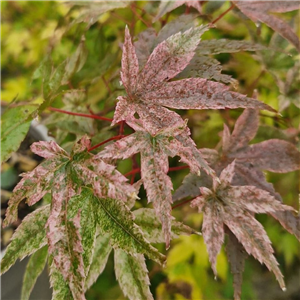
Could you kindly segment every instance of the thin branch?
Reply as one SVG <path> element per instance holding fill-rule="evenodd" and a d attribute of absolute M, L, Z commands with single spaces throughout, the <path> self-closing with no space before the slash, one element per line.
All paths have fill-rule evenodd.
<path fill-rule="evenodd" d="M 71 115 L 84 117 L 89 118 L 96 119 L 100 120 L 107 121 L 111 122 L 113 119 L 99 116 L 95 115 L 86 114 L 82 113 L 78 113 L 67 111 L 52 107 L 47 108 L 51 111 L 59 112 L 62 113 Z"/>
<path fill-rule="evenodd" d="M 173 167 L 169 168 L 168 172 L 180 170 L 189 168 L 189 166 L 185 165 L 187 166 L 183 166 Z"/>
<path fill-rule="evenodd" d="M 112 91 L 109 86 L 104 76 L 101 77 L 110 95 L 112 94 Z"/>
<path fill-rule="evenodd" d="M 127 135 L 117 135 L 119 136 L 115 136 L 104 141 L 88 149 L 89 152 L 105 144 L 110 141 L 115 140 L 121 139 L 122 138 L 126 136 Z"/>
<path fill-rule="evenodd" d="M 235 5 L 233 3 L 229 8 L 218 17 L 213 21 L 212 20 L 211 24 L 214 24 L 218 21 L 224 16 L 231 10 L 233 9 Z"/>
<path fill-rule="evenodd" d="M 141 17 L 136 11 L 133 5 L 130 6 L 131 10 L 135 16 L 147 26 L 147 28 L 150 28 L 151 26 L 151 24 L 150 24 Z"/>
<path fill-rule="evenodd" d="M 139 173 L 140 172 L 140 168 L 135 168 L 137 169 L 134 169 L 130 171 L 124 175 L 125 177 L 129 176 L 133 174 Z"/>
<path fill-rule="evenodd" d="M 178 207 L 185 205 L 187 203 L 192 202 L 190 201 L 194 200 L 194 198 L 192 199 L 186 200 L 176 205 L 172 206 L 172 210 Z"/>

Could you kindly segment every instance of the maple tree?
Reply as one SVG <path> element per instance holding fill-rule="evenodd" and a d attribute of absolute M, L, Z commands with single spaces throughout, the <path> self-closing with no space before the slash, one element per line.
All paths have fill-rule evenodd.
<path fill-rule="evenodd" d="M 154 299 L 150 287 L 150 280 L 145 257 L 165 267 L 167 257 L 152 244 L 165 243 L 166 250 L 170 248 L 171 240 L 182 235 L 202 234 L 213 271 L 217 278 L 217 257 L 227 235 L 226 250 L 233 274 L 234 298 L 241 299 L 241 287 L 246 253 L 250 254 L 274 273 L 282 290 L 286 289 L 270 240 L 261 223 L 255 218 L 255 214 L 267 213 L 273 216 L 288 231 L 300 239 L 300 219 L 294 207 L 285 204 L 263 172 L 287 173 L 300 169 L 300 154 L 295 145 L 290 142 L 278 139 L 269 139 L 249 146 L 258 131 L 260 110 L 264 110 L 276 117 L 277 110 L 255 97 L 249 97 L 231 89 L 237 87 L 238 81 L 222 71 L 222 65 L 213 55 L 243 51 L 261 51 L 269 48 L 258 43 L 225 39 L 201 40 L 203 34 L 214 29 L 218 20 L 235 7 L 254 21 L 258 20 L 265 23 L 289 41 L 299 50 L 299 39 L 288 25 L 282 21 L 280 26 L 276 25 L 278 19 L 266 13 L 292 11 L 299 7 L 298 2 L 288 4 L 283 2 L 252 2 L 234 1 L 228 9 L 208 24 L 199 26 L 196 15 L 189 10 L 202 14 L 202 3 L 193 1 L 162 1 L 152 22 L 159 23 L 165 15 L 185 4 L 187 13 L 166 23 L 158 33 L 137 12 L 136 3 L 130 4 L 130 9 L 148 28 L 138 34 L 134 43 L 129 28 L 126 24 L 122 50 L 121 67 L 111 80 L 122 78 L 120 84 L 113 93 L 104 75 L 85 73 L 84 66 L 88 58 L 83 35 L 71 57 L 54 68 L 48 55 L 33 75 L 34 79 L 42 78 L 44 100 L 41 105 L 29 104 L 9 108 L 3 117 L 2 145 L 4 149 L 2 160 L 6 160 L 18 147 L 28 130 L 31 120 L 48 109 L 52 114 L 44 122 L 55 131 L 57 142 L 39 141 L 31 145 L 32 152 L 45 159 L 35 169 L 22 175 L 22 179 L 16 186 L 9 201 L 3 226 L 7 226 L 18 219 L 18 206 L 24 198 L 30 207 L 42 200 L 43 205 L 24 218 L 14 234 L 1 262 L 1 273 L 6 272 L 17 260 L 31 255 L 24 278 L 21 299 L 28 299 L 38 276 L 47 264 L 54 299 L 85 299 L 85 294 L 103 271 L 113 249 L 115 274 L 124 295 L 130 299 Z M 189 122 L 183 115 L 182 110 L 221 110 L 226 111 L 243 107 L 243 112 L 237 120 L 232 134 L 225 122 L 220 145 L 215 149 L 199 148 L 193 138 Z M 100 77 L 110 93 L 109 98 L 117 99 L 112 118 L 95 114 L 85 103 L 89 96 L 72 85 L 72 79 L 81 72 L 83 80 L 91 84 Z M 85 3 L 80 13 L 73 19 L 66 31 L 79 24 L 84 24 L 84 33 L 88 32 L 102 14 L 128 6 L 127 2 Z M 172 209 L 188 203 L 203 214 L 202 233 L 176 220 L 172 215 Z M 189 173 L 174 193 L 170 174 L 169 158 L 178 157 L 185 166 L 174 167 L 173 171 L 189 168 Z M 132 170 L 124 175 L 118 168 L 118 161 L 132 160 Z M 142 185 L 145 190 L 147 202 L 151 207 L 136 207 Z M 8 120 L 16 116 L 21 127 L 16 134 L 12 131 Z M 111 129 L 95 127 L 95 120 L 111 123 Z M 62 98 L 63 110 L 52 106 L 58 97 Z M 113 136 L 106 132 L 116 127 L 120 128 L 118 134 Z M 173 201 L 186 200 L 172 207 Z M 140 180 L 135 180 L 135 173 L 140 173 Z M 83 123 L 79 120 L 85 117 L 89 120 Z M 131 182 L 127 177 L 132 174 Z"/>

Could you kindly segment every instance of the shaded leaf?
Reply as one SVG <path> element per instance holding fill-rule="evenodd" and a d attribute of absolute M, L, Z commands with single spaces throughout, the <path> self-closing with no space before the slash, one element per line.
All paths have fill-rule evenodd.
<path fill-rule="evenodd" d="M 213 39 L 209 40 L 204 40 L 200 42 L 197 48 L 196 53 L 198 55 L 213 55 L 223 53 L 233 53 L 243 51 L 256 51 L 264 50 L 268 49 L 264 46 L 259 44 L 255 44 L 251 42 L 243 40 L 218 39 L 217 40 Z"/>
<path fill-rule="evenodd" d="M 269 12 L 285 12 L 294 10 L 299 9 L 300 2 L 298 1 L 244 1 L 234 1 L 235 5 L 247 16 L 254 22 L 259 21 L 264 23 L 270 27 L 275 31 L 288 40 L 300 51 L 300 42 L 298 37 L 296 34 L 288 24 L 280 19 L 268 13 Z"/>
<path fill-rule="evenodd" d="M 89 271 L 85 282 L 85 290 L 88 290 L 97 279 L 101 273 L 102 273 L 106 265 L 109 255 L 111 252 L 112 248 L 109 242 L 109 235 L 107 234 L 105 235 L 98 235 L 95 242 L 95 246 Z"/>
<path fill-rule="evenodd" d="M 231 231 L 227 229 L 226 232 L 228 236 L 228 240 L 226 244 L 226 250 L 228 259 L 230 263 L 231 271 L 233 275 L 234 297 L 235 300 L 241 300 L 242 284 L 243 274 L 245 262 L 247 255 L 243 247 L 239 242 L 235 236 Z"/>
<path fill-rule="evenodd" d="M 47 261 L 48 252 L 48 248 L 47 247 L 43 247 L 32 255 L 30 259 L 27 264 L 23 279 L 22 289 L 21 294 L 21 299 L 24 300 L 28 300 L 35 284 L 38 277 L 42 272 L 44 268 Z"/>
<path fill-rule="evenodd" d="M 24 218 L 22 222 L 17 229 L 14 234 L 12 238 L 11 242 L 6 249 L 5 253 L 1 261 L 1 274 L 5 273 L 16 261 L 17 259 L 21 260 L 27 256 L 32 254 L 47 244 L 45 226 L 48 217 L 50 213 L 50 205 L 46 205 L 36 210 Z"/>
<path fill-rule="evenodd" d="M 17 106 L 6 109 L 1 118 L 1 163 L 7 160 L 13 152 L 17 151 L 21 143 L 25 138 L 30 126 L 31 120 L 32 122 L 34 112 L 37 110 L 38 106 L 29 104 L 27 105 Z"/>
<path fill-rule="evenodd" d="M 154 210 L 149 208 L 141 208 L 132 212 L 135 217 L 134 221 L 141 229 L 146 239 L 153 243 L 164 243 L 164 237 L 162 233 L 162 227 L 161 223 L 159 219 L 155 214 Z M 172 239 L 177 238 L 182 235 L 188 235 L 195 234 L 196 231 L 180 222 L 172 220 L 171 227 L 171 235 Z"/>
<path fill-rule="evenodd" d="M 180 0 L 174 1 L 162 0 L 160 3 L 158 10 L 158 12 L 156 16 L 153 20 L 153 22 L 155 22 L 167 13 L 171 11 L 184 4 L 188 6 L 189 7 L 193 7 L 201 13 L 202 11 L 201 4 L 197 1 L 188 1 Z"/>
<path fill-rule="evenodd" d="M 300 153 L 294 145 L 288 142 L 282 140 L 272 139 L 256 144 L 250 146 L 242 152 L 236 153 L 235 157 L 242 161 L 246 160 L 248 163 L 249 161 L 257 168 L 263 170 L 268 170 L 274 172 L 280 173 L 284 173 L 294 171 L 300 169 Z"/>
<path fill-rule="evenodd" d="M 125 296 L 133 300 L 138 299 L 142 299 L 149 300 L 154 299 L 149 289 L 150 281 L 148 276 L 148 272 L 144 256 L 140 254 L 133 256 L 119 249 L 116 249 L 114 258 L 115 260 L 115 271 L 116 277 L 123 292 Z"/>

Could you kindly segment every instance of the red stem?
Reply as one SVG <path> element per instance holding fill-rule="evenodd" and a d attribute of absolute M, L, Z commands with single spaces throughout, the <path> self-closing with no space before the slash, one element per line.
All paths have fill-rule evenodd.
<path fill-rule="evenodd" d="M 122 138 L 126 136 L 124 135 L 117 135 L 119 136 L 115 136 L 104 141 L 88 149 L 89 152 L 103 145 L 108 142 L 113 140 L 117 140 Z"/>
<path fill-rule="evenodd" d="M 136 11 L 133 5 L 131 5 L 131 9 L 135 16 L 147 26 L 147 28 L 150 28 L 151 26 L 148 22 L 143 19 Z"/>
<path fill-rule="evenodd" d="M 176 208 L 186 204 L 187 203 L 192 202 L 190 201 L 194 200 L 194 198 L 192 199 L 190 199 L 182 202 L 178 204 L 173 206 L 172 209 L 172 210 Z"/>
<path fill-rule="evenodd" d="M 101 77 L 110 95 L 112 94 L 112 91 L 109 86 L 104 76 Z"/>
<path fill-rule="evenodd" d="M 51 111 L 61 112 L 62 113 L 71 115 L 84 117 L 89 118 L 101 120 L 106 121 L 110 121 L 110 122 L 114 119 L 99 116 L 95 115 L 91 115 L 82 113 L 78 113 L 67 111 L 52 107 L 47 108 Z"/>
<path fill-rule="evenodd" d="M 122 122 L 119 122 L 120 127 L 119 131 L 119 135 L 123 135 L 124 131 L 124 127 L 125 121 L 120 121 Z"/>
<path fill-rule="evenodd" d="M 212 22 L 211 24 L 214 24 L 218 21 L 231 10 L 233 9 L 235 5 L 233 3 L 229 8 L 218 17 L 213 21 Z"/>
<path fill-rule="evenodd" d="M 176 167 L 172 167 L 168 169 L 170 170 L 167 172 L 175 171 L 183 169 L 186 169 L 190 167 L 188 166 L 180 166 Z"/>

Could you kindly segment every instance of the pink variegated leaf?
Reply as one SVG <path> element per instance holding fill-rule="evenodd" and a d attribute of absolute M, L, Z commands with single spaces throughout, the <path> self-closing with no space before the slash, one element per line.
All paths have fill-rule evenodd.
<path fill-rule="evenodd" d="M 225 154 L 229 149 L 230 147 L 230 131 L 227 125 L 224 122 L 224 128 L 222 134 L 222 149 Z"/>
<path fill-rule="evenodd" d="M 235 201 L 240 208 L 256 213 L 268 213 L 278 211 L 296 211 L 291 207 L 283 204 L 275 198 L 268 192 L 264 190 L 259 189 L 253 186 L 232 186 L 221 193 L 222 197 L 230 199 L 239 199 Z"/>
<path fill-rule="evenodd" d="M 235 5 L 247 16 L 254 22 L 259 21 L 264 23 L 270 27 L 275 31 L 288 40 L 300 51 L 300 42 L 298 36 L 288 24 L 282 20 L 268 13 L 269 12 L 284 12 L 299 9 L 300 5 L 300 1 L 234 1 Z"/>
<path fill-rule="evenodd" d="M 120 249 L 116 249 L 114 257 L 115 265 L 115 271 L 116 277 L 123 292 L 130 300 L 142 299 L 147 300 L 152 300 L 154 299 L 151 292 L 149 287 L 150 283 L 149 277 L 144 255 L 140 254 L 133 256 L 127 253 Z"/>
<path fill-rule="evenodd" d="M 23 178 L 17 185 L 14 189 L 11 197 L 8 203 L 8 207 L 6 213 L 6 217 L 2 225 L 5 226 L 17 220 L 18 216 L 18 212 L 17 209 L 20 202 L 26 197 L 28 205 L 33 205 L 39 201 L 45 194 L 51 190 L 51 187 L 54 176 L 54 171 L 60 167 L 60 163 L 64 164 L 59 160 L 50 159 L 45 161 L 38 166 L 32 171 L 22 174 Z"/>
<path fill-rule="evenodd" d="M 266 12 L 270 11 L 271 12 L 276 12 L 280 13 L 287 12 L 299 9 L 300 7 L 300 1 L 249 1 L 249 3 L 240 3 L 245 1 L 237 1 L 239 5 L 245 6 L 254 12 L 258 11 Z"/>
<path fill-rule="evenodd" d="M 219 157 L 219 152 L 214 149 L 204 148 L 199 149 L 199 150 L 202 155 L 202 156 L 209 165 L 213 165 L 218 161 Z"/>
<path fill-rule="evenodd" d="M 91 185 L 93 189 L 96 196 L 102 198 L 108 197 L 125 201 L 131 197 L 135 194 L 135 188 L 127 183 L 126 185 L 127 178 L 123 176 L 120 172 L 115 169 L 115 167 L 106 163 L 98 158 L 94 157 L 87 161 L 87 166 L 80 164 L 76 164 L 75 167 L 79 177 L 85 185 Z"/>
<path fill-rule="evenodd" d="M 241 164 L 237 163 L 235 168 L 236 172 L 236 175 L 233 180 L 233 185 L 254 185 L 260 189 L 268 191 L 271 195 L 277 199 L 278 201 L 283 202 L 282 198 L 279 194 L 275 192 L 273 185 L 267 182 L 265 177 L 262 171 L 256 169 L 250 164 Z M 268 213 L 273 216 L 287 231 L 296 236 L 299 241 L 300 239 L 300 216 L 296 214 L 292 211 L 277 211 Z"/>
<path fill-rule="evenodd" d="M 125 41 L 123 45 L 122 67 L 121 72 L 121 79 L 123 84 L 126 89 L 129 96 L 130 98 L 132 93 L 133 94 L 134 94 L 137 81 L 138 71 L 139 73 L 139 68 L 137 56 L 135 50 L 135 48 L 132 43 L 131 38 L 128 27 L 126 25 L 125 32 Z"/>
<path fill-rule="evenodd" d="M 224 231 L 222 213 L 222 207 L 220 207 L 216 201 L 212 203 L 208 203 L 204 206 L 202 230 L 202 234 L 204 239 L 205 244 L 206 244 L 210 262 L 215 276 L 217 276 L 216 263 L 217 255 L 219 254 L 222 245 L 224 241 Z"/>
<path fill-rule="evenodd" d="M 179 73 L 186 67 L 194 55 L 194 52 L 200 40 L 200 36 L 210 28 L 207 26 L 198 26 L 200 27 L 191 28 L 182 33 L 180 32 L 169 37 L 169 38 L 158 45 L 151 54 L 145 66 L 139 75 L 137 94 L 144 94 L 144 89 L 149 90 L 163 86 L 165 81 L 176 76 Z"/>
<path fill-rule="evenodd" d="M 255 109 L 245 109 L 236 122 L 235 126 L 230 139 L 230 142 L 224 148 L 224 141 L 223 144 L 223 152 L 229 152 L 233 153 L 238 150 L 247 147 L 249 142 L 254 138 L 257 132 L 259 125 L 259 111 Z"/>
<path fill-rule="evenodd" d="M 205 187 L 200 187 L 200 189 L 199 189 L 201 194 L 194 199 L 191 203 L 191 207 L 195 207 L 197 208 L 199 213 L 202 212 L 203 212 L 204 207 L 206 202 L 205 202 L 207 198 L 213 196 L 213 192 L 209 189 Z"/>
<path fill-rule="evenodd" d="M 226 209 L 223 217 L 225 223 L 232 232 L 243 246 L 247 252 L 255 257 L 260 263 L 264 263 L 270 271 L 274 273 L 282 289 L 285 290 L 285 286 L 282 274 L 278 266 L 278 263 L 275 258 L 273 254 L 273 250 L 269 239 L 263 227 L 250 213 L 246 212 L 242 214 L 231 214 L 230 210 Z"/>
<path fill-rule="evenodd" d="M 135 108 L 133 104 L 128 101 L 127 97 L 119 96 L 117 99 L 119 100 L 116 106 L 113 120 L 112 125 L 114 125 L 119 122 L 123 120 L 131 119 L 133 116 L 135 112 Z"/>
<path fill-rule="evenodd" d="M 197 149 L 195 142 L 186 134 L 181 134 L 175 137 L 184 147 L 185 147 L 189 148 L 192 152 L 194 158 L 207 174 L 213 178 L 217 179 L 215 171 L 211 168 L 203 157 L 201 152 Z"/>
<path fill-rule="evenodd" d="M 49 252 L 53 255 L 53 259 L 56 267 L 62 275 L 69 285 L 74 299 L 85 299 L 84 292 L 84 278 L 85 276 L 83 259 L 82 254 L 83 250 L 81 242 L 81 238 L 79 233 L 80 219 L 79 213 L 73 220 L 66 220 L 68 202 L 75 193 L 68 179 L 66 178 L 64 170 L 61 170 L 61 172 L 56 174 L 52 189 L 52 203 L 50 215 L 46 224 L 47 230 L 47 235 L 49 247 Z"/>
<path fill-rule="evenodd" d="M 49 159 L 49 158 L 53 158 L 59 156 L 69 157 L 65 150 L 61 148 L 58 144 L 53 141 L 48 142 L 42 141 L 31 144 L 31 148 L 32 152 L 42 157 Z"/>
<path fill-rule="evenodd" d="M 141 153 L 141 174 L 144 186 L 146 190 L 147 194 L 148 202 L 152 202 L 156 213 L 160 220 L 162 224 L 162 228 L 165 237 L 166 247 L 168 249 L 170 245 L 171 235 L 171 221 L 173 218 L 171 215 L 172 206 L 171 208 L 172 200 L 172 196 L 171 191 L 173 188 L 172 183 L 170 179 L 167 174 L 169 166 L 168 162 L 168 158 L 166 154 L 160 149 L 159 145 L 152 145 L 149 143 L 148 147 L 144 149 Z"/>
<path fill-rule="evenodd" d="M 243 274 L 245 262 L 247 255 L 243 247 L 239 242 L 233 233 L 226 227 L 227 230 L 225 231 L 228 236 L 228 240 L 226 246 L 226 250 L 228 259 L 230 263 L 231 272 L 233 275 L 234 297 L 234 300 L 240 300 L 241 298 L 241 293 Z"/>
<path fill-rule="evenodd" d="M 152 136 L 156 135 L 170 127 L 178 126 L 181 122 L 182 126 L 186 125 L 180 116 L 176 113 L 164 107 L 154 104 L 142 104 L 135 106 L 137 107 L 137 111 L 139 115 L 143 121 L 143 126 L 145 130 L 149 132 Z M 186 129 L 188 133 L 189 134 L 188 128 Z"/>
<path fill-rule="evenodd" d="M 235 153 L 235 157 L 241 162 L 251 162 L 252 165 L 261 170 L 266 170 L 274 172 L 281 173 L 289 172 L 297 170 L 300 168 L 300 153 L 294 145 L 288 142 L 282 140 L 272 139 L 256 144 L 252 145 L 246 149 L 242 152 Z"/>
<path fill-rule="evenodd" d="M 221 186 L 224 187 L 230 186 L 230 185 L 235 174 L 235 161 L 234 161 L 225 168 L 223 170 L 220 175 Z"/>
<path fill-rule="evenodd" d="M 276 111 L 269 106 L 255 99 L 247 97 L 239 93 L 228 91 L 228 87 L 223 84 L 199 78 L 191 78 L 166 83 L 159 89 L 154 91 L 150 91 L 143 95 L 144 99 L 146 99 L 151 103 L 177 109 L 215 109 L 236 108 L 240 107 L 247 108 L 253 108 Z"/>
<path fill-rule="evenodd" d="M 86 152 L 86 150 L 90 148 L 91 144 L 91 142 L 89 138 L 85 135 L 83 137 L 74 144 L 72 149 L 71 156 L 72 156 L 79 153 Z"/>

